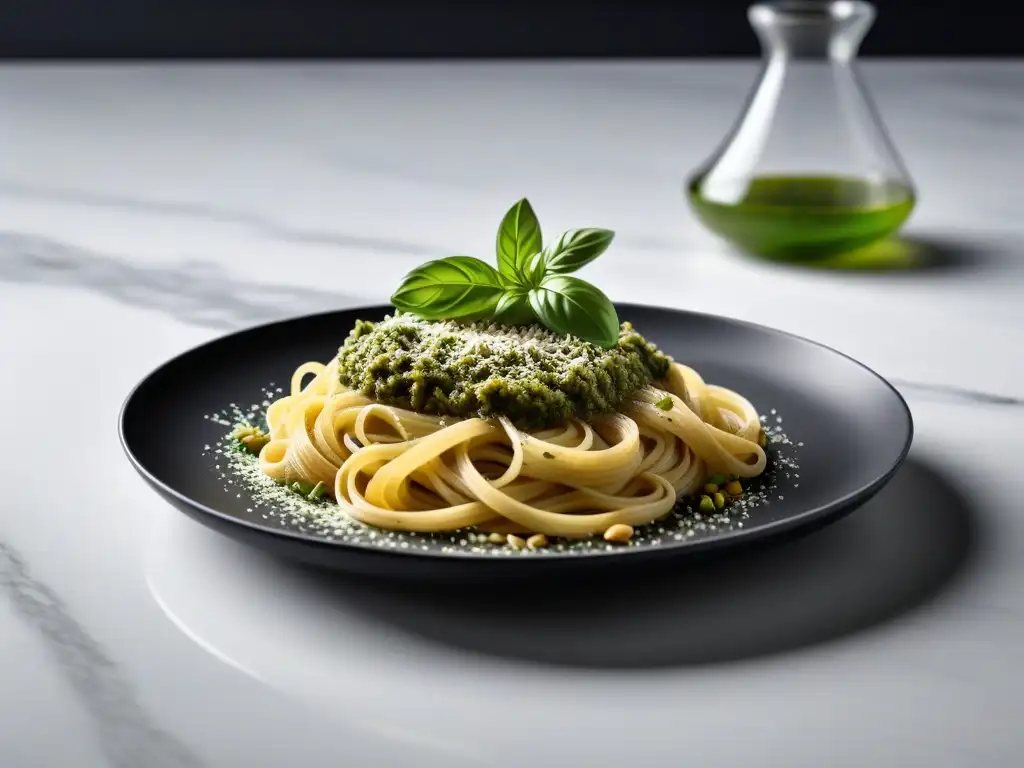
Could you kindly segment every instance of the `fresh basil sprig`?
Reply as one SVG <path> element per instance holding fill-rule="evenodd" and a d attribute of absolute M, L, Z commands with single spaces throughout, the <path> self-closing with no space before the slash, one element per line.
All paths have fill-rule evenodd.
<path fill-rule="evenodd" d="M 452 256 L 428 262 L 413 270 L 405 277 L 402 284 L 392 297 L 392 302 L 397 308 L 414 312 L 425 319 L 432 320 L 461 318 L 476 315 L 485 315 L 491 311 L 506 290 L 505 284 L 497 271 L 481 260 L 467 256 Z"/>
<path fill-rule="evenodd" d="M 619 324 L 615 308 L 605 295 L 592 285 L 578 278 L 567 275 L 552 274 L 545 277 L 537 288 L 529 291 L 530 306 L 546 326 L 556 332 L 573 335 L 609 347 L 614 346 L 618 338 Z"/>
<path fill-rule="evenodd" d="M 539 222 L 528 200 L 523 198 L 510 208 L 504 217 L 498 230 L 496 246 L 498 266 L 501 274 L 517 282 L 521 282 L 526 261 L 541 249 L 542 235 Z"/>
<path fill-rule="evenodd" d="M 546 248 L 542 247 L 541 226 L 528 200 L 523 198 L 510 208 L 502 220 L 496 240 L 498 270 L 478 259 L 466 256 L 452 256 L 428 262 L 408 273 L 391 299 L 395 307 L 428 320 L 461 319 L 487 320 L 508 325 L 523 325 L 538 322 L 556 333 L 571 335 L 606 348 L 614 346 L 618 340 L 619 322 L 615 308 L 606 295 L 593 285 L 570 275 L 595 259 L 608 248 L 614 236 L 613 231 L 593 228 L 568 230 Z"/>
<path fill-rule="evenodd" d="M 598 257 L 607 249 L 615 234 L 609 230 L 589 228 L 566 231 L 556 243 L 544 250 L 544 262 L 547 272 L 562 274 L 568 274 L 578 270 Z"/>

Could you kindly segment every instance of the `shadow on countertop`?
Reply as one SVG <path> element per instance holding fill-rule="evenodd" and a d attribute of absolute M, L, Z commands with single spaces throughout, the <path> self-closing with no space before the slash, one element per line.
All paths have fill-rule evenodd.
<path fill-rule="evenodd" d="M 861 250 L 822 261 L 778 262 L 759 259 L 730 247 L 730 252 L 737 258 L 771 267 L 836 275 L 865 276 L 900 276 L 913 277 L 961 274 L 992 269 L 1012 263 L 1006 256 L 1010 246 L 1003 246 L 993 240 L 945 235 L 908 234 L 877 243 Z"/>
<path fill-rule="evenodd" d="M 678 565 L 619 581 L 592 581 L 582 585 L 555 583 L 476 587 L 467 584 L 455 590 L 421 585 L 399 585 L 320 573 L 308 574 L 327 599 L 424 639 L 476 653 L 548 665 L 590 668 L 651 668 L 722 663 L 785 652 L 836 639 L 876 626 L 921 606 L 945 590 L 970 563 L 978 548 L 978 527 L 967 499 L 933 470 L 918 461 L 908 460 L 889 485 L 859 511 L 814 534 L 800 539 L 707 562 Z"/>

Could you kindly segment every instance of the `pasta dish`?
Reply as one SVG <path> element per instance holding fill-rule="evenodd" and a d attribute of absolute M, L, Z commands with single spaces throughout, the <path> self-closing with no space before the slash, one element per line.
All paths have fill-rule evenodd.
<path fill-rule="evenodd" d="M 547 537 L 577 538 L 600 535 L 611 541 L 628 541 L 634 529 L 666 517 L 681 497 L 694 497 L 710 508 L 719 508 L 743 493 L 744 483 L 765 471 L 764 433 L 757 410 L 742 394 L 705 381 L 698 371 L 668 357 L 610 310 L 591 296 L 598 289 L 557 270 L 560 256 L 591 229 L 564 234 L 557 247 L 536 251 L 498 275 L 495 290 L 488 291 L 489 272 L 480 277 L 454 257 L 431 262 L 410 274 L 393 299 L 397 311 L 377 322 L 358 321 L 332 360 L 303 362 L 292 374 L 290 389 L 268 407 L 265 430 L 254 428 L 238 433 L 267 476 L 314 499 L 333 500 L 344 514 L 374 528 L 425 533 L 469 529 L 489 535 L 495 543 L 543 545 Z"/>

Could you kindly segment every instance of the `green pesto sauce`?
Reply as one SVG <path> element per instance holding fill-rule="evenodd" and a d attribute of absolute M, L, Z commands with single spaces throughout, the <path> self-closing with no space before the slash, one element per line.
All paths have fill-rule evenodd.
<path fill-rule="evenodd" d="M 359 320 L 338 352 L 340 383 L 375 400 L 422 413 L 460 417 L 507 417 L 520 428 L 531 429 L 553 426 L 571 417 L 583 419 L 613 411 L 641 387 L 665 376 L 671 360 L 625 322 L 621 326 L 617 346 L 607 350 L 574 337 L 555 334 L 540 326 L 521 327 L 425 321 L 407 314 L 397 314 L 377 323 Z"/>

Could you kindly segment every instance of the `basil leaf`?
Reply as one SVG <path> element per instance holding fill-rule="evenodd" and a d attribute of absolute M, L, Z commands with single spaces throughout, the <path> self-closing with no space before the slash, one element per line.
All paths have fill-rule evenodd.
<path fill-rule="evenodd" d="M 544 325 L 555 332 L 574 336 L 606 348 L 613 347 L 618 341 L 620 325 L 615 308 L 606 295 L 594 286 L 576 277 L 555 274 L 546 276 L 538 287 L 530 290 L 529 294 L 531 306 L 539 319 Z"/>
<path fill-rule="evenodd" d="M 545 255 L 544 251 L 539 251 L 526 259 L 522 271 L 523 285 L 530 287 L 538 287 L 547 271 L 545 260 Z"/>
<path fill-rule="evenodd" d="M 498 231 L 496 245 L 498 266 L 501 274 L 518 281 L 522 279 L 522 271 L 527 259 L 542 249 L 542 236 L 539 222 L 528 200 L 523 198 L 510 208 L 503 219 Z"/>
<path fill-rule="evenodd" d="M 544 249 L 544 260 L 548 273 L 566 274 L 576 271 L 602 254 L 609 246 L 614 236 L 614 232 L 610 230 L 591 228 L 566 231 L 557 242 Z"/>
<path fill-rule="evenodd" d="M 528 325 L 536 322 L 536 317 L 530 303 L 528 290 L 521 288 L 507 290 L 499 299 L 493 314 L 493 320 L 498 323 L 506 325 Z"/>
<path fill-rule="evenodd" d="M 391 299 L 392 304 L 399 310 L 410 312 L 428 320 L 452 319 L 491 313 L 505 290 L 500 276 L 496 270 L 481 260 L 466 256 L 453 256 L 428 262 L 408 273 Z"/>

